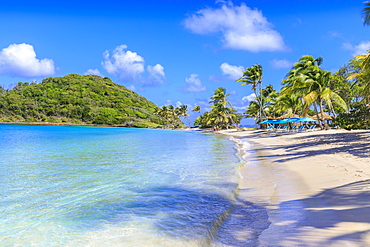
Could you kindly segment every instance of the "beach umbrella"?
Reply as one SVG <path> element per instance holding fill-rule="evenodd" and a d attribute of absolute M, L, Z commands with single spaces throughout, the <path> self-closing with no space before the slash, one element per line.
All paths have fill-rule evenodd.
<path fill-rule="evenodd" d="M 269 120 L 265 120 L 259 123 L 260 124 L 267 124 L 271 122 Z"/>
<path fill-rule="evenodd" d="M 296 117 L 294 118 L 289 118 L 285 120 L 289 123 L 300 121 L 298 120 L 301 118 Z"/>
<path fill-rule="evenodd" d="M 273 123 L 278 120 L 272 119 L 268 120 L 265 120 L 259 123 L 260 124 L 266 124 Z"/>
<path fill-rule="evenodd" d="M 290 121 L 288 119 L 285 119 L 281 120 L 277 120 L 273 123 L 276 124 L 282 124 L 287 123 Z"/>
<path fill-rule="evenodd" d="M 302 117 L 304 118 L 300 118 L 298 121 L 306 122 L 307 121 L 317 121 L 309 117 Z"/>

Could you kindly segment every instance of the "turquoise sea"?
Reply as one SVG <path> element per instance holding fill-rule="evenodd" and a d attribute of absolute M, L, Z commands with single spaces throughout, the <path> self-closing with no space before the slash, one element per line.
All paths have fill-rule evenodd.
<path fill-rule="evenodd" d="M 237 207 L 237 190 L 239 179 L 238 170 L 241 163 L 238 157 L 234 142 L 224 135 L 207 134 L 191 131 L 180 131 L 122 128 L 11 125 L 0 125 L 0 213 L 0 246 L 173 246 L 240 246 L 244 245 L 233 237 L 233 227 L 239 227 L 242 223 L 232 219 L 229 213 Z"/>

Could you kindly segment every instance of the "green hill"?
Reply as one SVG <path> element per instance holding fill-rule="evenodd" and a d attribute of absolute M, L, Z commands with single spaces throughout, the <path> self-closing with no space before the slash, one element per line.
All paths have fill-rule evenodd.
<path fill-rule="evenodd" d="M 154 127 L 158 126 L 159 118 L 152 113 L 159 108 L 156 105 L 136 93 L 131 91 L 124 87 L 113 82 L 107 77 L 103 78 L 95 75 L 83 75 L 72 74 L 62 77 L 46 78 L 40 84 L 34 83 L 20 83 L 13 89 L 8 91 L 4 90 L 0 87 L 0 122 L 41 122 L 62 123 L 111 125 L 145 127 Z"/>

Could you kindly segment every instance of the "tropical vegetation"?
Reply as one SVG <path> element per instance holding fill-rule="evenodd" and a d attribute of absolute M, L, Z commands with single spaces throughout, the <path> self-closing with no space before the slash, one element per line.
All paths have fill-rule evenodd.
<path fill-rule="evenodd" d="M 236 126 L 239 124 L 243 114 L 238 113 L 232 106 L 230 102 L 226 98 L 230 95 L 226 93 L 226 89 L 222 88 L 217 88 L 214 93 L 211 97 L 211 110 L 202 114 L 194 121 L 194 125 L 198 125 L 203 128 L 227 129 L 233 125 Z M 200 111 L 200 107 L 196 107 L 193 111 Z"/>
<path fill-rule="evenodd" d="M 273 119 L 283 116 L 287 117 L 296 115 L 307 116 L 315 116 L 318 121 L 321 128 L 330 129 L 328 121 L 325 121 L 324 112 L 330 113 L 334 120 L 332 125 L 348 129 L 361 128 L 369 128 L 370 124 L 369 101 L 370 103 L 370 69 L 364 67 L 365 57 L 368 55 L 357 56 L 346 65 L 342 67 L 335 73 L 324 70 L 320 67 L 324 59 L 306 55 L 301 57 L 299 61 L 295 63 L 282 82 L 282 87 L 279 93 L 270 85 L 262 88 L 259 92 L 255 90 L 257 86 L 250 79 L 248 84 L 252 84 L 252 89 L 257 95 L 256 100 L 251 101 L 245 112 L 245 117 L 252 117 L 256 119 L 257 123 L 264 119 Z M 249 78 L 251 73 L 246 73 L 247 68 L 242 77 L 236 81 L 244 81 Z"/>
<path fill-rule="evenodd" d="M 0 122 L 30 122 L 88 124 L 111 125 L 141 127 L 158 127 L 167 124 L 159 116 L 155 114 L 159 108 L 153 103 L 136 93 L 131 91 L 124 87 L 113 82 L 107 77 L 101 77 L 93 75 L 83 75 L 72 74 L 62 77 L 46 78 L 40 83 L 18 83 L 12 90 L 6 90 L 0 87 Z"/>

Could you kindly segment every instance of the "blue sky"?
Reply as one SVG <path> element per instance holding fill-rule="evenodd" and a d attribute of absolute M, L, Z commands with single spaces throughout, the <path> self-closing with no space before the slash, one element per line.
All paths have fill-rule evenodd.
<path fill-rule="evenodd" d="M 369 33 L 370 29 L 362 24 L 361 11 L 364 6 L 362 0 L 251 0 L 237 1 L 182 0 L 90 1 L 81 0 L 47 1 L 0 1 L 0 84 L 8 88 L 19 82 L 41 81 L 48 76 L 62 76 L 73 73 L 80 74 L 90 73 L 110 77 L 113 81 L 139 93 L 159 106 L 170 104 L 188 104 L 191 110 L 195 105 L 200 105 L 204 111 L 208 107 L 209 96 L 219 87 L 224 87 L 230 95 L 229 99 L 236 109 L 243 111 L 253 97 L 250 86 L 242 86 L 234 82 L 241 74 L 242 70 L 257 63 L 263 66 L 263 85 L 271 84 L 277 89 L 281 89 L 281 81 L 294 63 L 303 55 L 321 56 L 324 60 L 321 68 L 334 72 L 349 61 L 354 55 L 363 53 L 370 49 Z"/>

